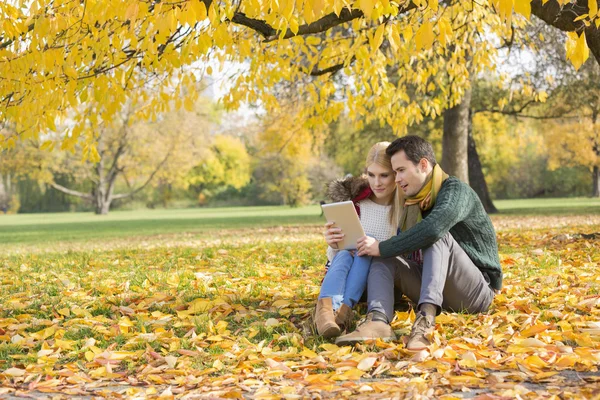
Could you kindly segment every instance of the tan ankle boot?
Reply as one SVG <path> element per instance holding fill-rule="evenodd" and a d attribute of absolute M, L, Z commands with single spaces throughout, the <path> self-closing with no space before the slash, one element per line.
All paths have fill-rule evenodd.
<path fill-rule="evenodd" d="M 318 300 L 316 307 L 314 320 L 317 328 L 317 332 L 322 336 L 326 338 L 332 338 L 340 335 L 341 331 L 335 320 L 335 318 L 332 306 L 332 298 L 323 298 Z"/>
<path fill-rule="evenodd" d="M 355 331 L 351 333 L 341 336 L 336 339 L 335 344 L 339 346 L 352 345 L 369 340 L 381 339 L 383 341 L 391 341 L 396 340 L 395 334 L 387 320 L 384 314 L 368 313 L 364 320 L 360 322 Z"/>
<path fill-rule="evenodd" d="M 410 351 L 419 351 L 424 349 L 431 345 L 430 338 L 434 330 L 435 324 L 435 316 L 419 312 L 417 315 L 408 340 L 406 344 L 406 349 Z"/>
<path fill-rule="evenodd" d="M 354 316 L 353 311 L 348 305 L 342 304 L 337 312 L 335 317 L 335 321 L 339 327 L 341 331 L 345 331 L 349 329 L 352 322 Z"/>

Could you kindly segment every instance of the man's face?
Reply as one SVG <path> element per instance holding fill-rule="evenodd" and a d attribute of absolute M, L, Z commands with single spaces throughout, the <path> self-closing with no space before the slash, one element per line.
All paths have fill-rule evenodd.
<path fill-rule="evenodd" d="M 416 196 L 425 183 L 428 175 L 431 170 L 430 164 L 426 159 L 422 159 L 417 165 L 407 158 L 405 153 L 402 149 L 391 157 L 391 163 L 395 173 L 395 181 L 406 197 Z"/>

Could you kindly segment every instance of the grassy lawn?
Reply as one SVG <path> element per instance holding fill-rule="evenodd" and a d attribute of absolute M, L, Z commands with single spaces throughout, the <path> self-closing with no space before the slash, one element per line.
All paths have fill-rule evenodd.
<path fill-rule="evenodd" d="M 568 214 L 572 215 L 579 214 L 600 214 L 600 198 L 551 198 L 549 199 L 528 199 L 506 200 L 498 200 L 494 202 L 500 213 L 508 215 L 557 215 Z"/>
<path fill-rule="evenodd" d="M 215 230 L 245 228 L 260 228 L 264 227 L 318 224 L 323 222 L 319 206 L 311 206 L 300 208 L 278 207 L 248 207 L 196 209 L 156 210 L 114 211 L 105 216 L 99 216 L 92 213 L 68 213 L 8 215 L 0 217 L 0 244 L 25 244 L 61 241 L 82 241 L 86 240 L 138 236 L 149 236 L 161 234 L 185 233 L 200 234 Z"/>
<path fill-rule="evenodd" d="M 298 242 L 298 231 L 311 229 L 284 230 L 283 241 L 258 241 L 256 230 L 247 229 L 220 244 L 164 247 L 113 248 L 109 239 L 96 240 L 110 245 L 106 250 L 54 251 L 8 255 L 0 254 L 0 394 L 21 396 L 24 392 L 101 395 L 105 398 L 165 398 L 324 398 L 410 398 L 419 394 L 426 398 L 455 399 L 463 393 L 494 392 L 494 398 L 593 398 L 600 388 L 597 378 L 600 355 L 599 303 L 600 283 L 597 271 L 600 255 L 598 240 L 581 238 L 571 226 L 555 227 L 557 217 L 500 217 L 510 223 L 523 223 L 527 229 L 507 230 L 498 235 L 505 285 L 488 312 L 476 315 L 441 313 L 431 349 L 416 354 L 406 351 L 403 342 L 415 318 L 413 311 L 398 311 L 392 326 L 398 339 L 389 343 L 376 341 L 355 347 L 338 347 L 313 333 L 310 318 L 324 271 L 325 243 L 316 235 Z M 200 218 L 201 210 L 155 212 L 160 218 L 150 220 L 128 213 L 115 213 L 105 222 L 123 224 L 155 221 L 163 226 L 193 218 L 210 226 L 211 218 Z M 308 210 L 254 209 L 256 221 L 288 221 L 286 211 L 300 217 Z M 89 219 L 78 223 L 91 228 L 79 231 L 91 236 L 96 216 L 66 214 L 63 230 L 78 224 L 73 218 Z M 46 223 L 17 225 L 31 228 L 62 225 L 47 215 Z M 541 220 L 551 222 L 544 232 L 528 228 Z M 553 239 L 556 234 L 570 235 L 566 242 Z M 576 218 L 599 220 L 595 215 Z M 101 234 L 109 235 L 109 227 L 104 226 Z M 121 238 L 127 247 L 132 239 Z M 565 378 L 577 374 L 576 382 Z M 590 231 L 598 231 L 599 222 Z"/>
<path fill-rule="evenodd" d="M 404 342 L 415 316 L 407 302 L 391 325 L 399 339 L 388 343 L 376 341 L 354 347 L 338 347 L 313 333 L 310 317 L 324 272 L 326 246 L 316 226 L 323 222 L 318 205 L 303 208 L 273 207 L 126 211 L 102 217 L 87 213 L 0 216 L 0 395 L 22 395 L 24 390 L 112 398 L 181 398 L 184 394 L 201 398 L 369 398 L 412 397 L 456 399 L 461 393 L 491 392 L 498 398 L 570 398 L 590 398 L 600 392 L 597 372 L 600 365 L 600 282 L 597 269 L 600 262 L 600 239 L 591 233 L 600 232 L 600 200 L 582 199 L 497 201 L 501 214 L 494 216 L 505 285 L 488 312 L 477 315 L 443 312 L 438 318 L 431 349 L 416 354 L 405 351 Z M 363 316 L 366 308 L 361 304 L 357 312 Z M 577 373 L 577 381 L 567 379 Z"/>
<path fill-rule="evenodd" d="M 65 213 L 4 215 L 0 216 L 0 243 L 5 245 L 16 244 L 39 244 L 61 241 L 88 241 L 94 239 L 103 239 L 125 237 L 147 237 L 157 235 L 186 233 L 200 237 L 211 231 L 260 228 L 286 226 L 320 225 L 324 222 L 319 206 L 314 205 L 309 207 L 295 208 L 281 206 L 158 210 L 114 211 L 106 216 L 98 216 L 91 213 Z M 494 202 L 502 215 L 547 215 L 600 214 L 600 199 L 580 198 L 568 199 L 543 199 L 501 200 Z"/>

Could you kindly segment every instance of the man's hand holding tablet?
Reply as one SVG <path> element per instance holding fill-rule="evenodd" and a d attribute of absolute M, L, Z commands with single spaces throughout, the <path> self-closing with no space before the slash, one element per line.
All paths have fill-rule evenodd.
<path fill-rule="evenodd" d="M 365 255 L 377 257 L 380 256 L 379 246 L 379 242 L 374 238 L 368 236 L 364 236 L 358 239 L 357 244 L 358 256 L 363 256 Z"/>

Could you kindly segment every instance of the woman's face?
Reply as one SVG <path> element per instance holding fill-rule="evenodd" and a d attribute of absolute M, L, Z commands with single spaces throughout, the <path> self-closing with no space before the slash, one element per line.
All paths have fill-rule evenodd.
<path fill-rule="evenodd" d="M 384 203 L 388 203 L 394 194 L 394 191 L 396 187 L 394 174 L 392 169 L 388 169 L 381 165 L 376 163 L 371 163 L 367 168 L 367 173 L 369 185 L 377 200 L 381 200 Z"/>

